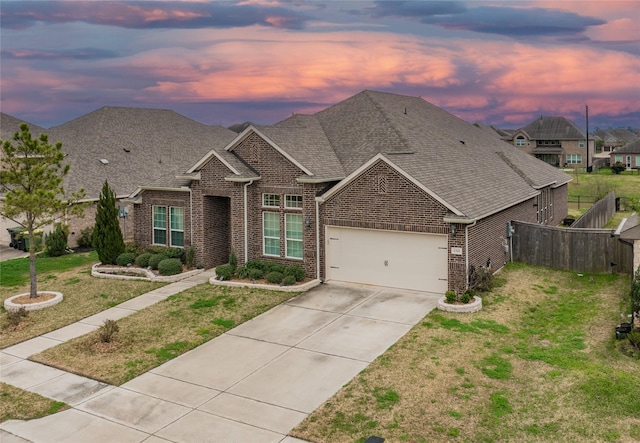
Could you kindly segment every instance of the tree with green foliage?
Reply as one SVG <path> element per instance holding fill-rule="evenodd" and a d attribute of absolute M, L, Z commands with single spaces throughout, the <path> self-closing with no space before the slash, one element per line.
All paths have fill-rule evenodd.
<path fill-rule="evenodd" d="M 105 181 L 99 199 L 96 214 L 96 218 L 93 233 L 93 240 L 92 242 L 100 260 L 104 264 L 116 264 L 117 257 L 126 250 L 123 237 L 118 220 L 118 212 L 116 196 L 106 180 Z"/>
<path fill-rule="evenodd" d="M 85 196 L 83 188 L 67 197 L 64 189 L 63 182 L 69 171 L 70 166 L 62 163 L 65 156 L 62 150 L 62 143 L 51 144 L 46 134 L 33 138 L 26 123 L 22 123 L 18 132 L 14 133 L 12 140 L 0 140 L 2 151 L 0 158 L 0 189 L 3 194 L 0 209 L 0 214 L 24 228 L 30 245 L 36 245 L 34 231 L 52 223 L 57 219 L 66 215 L 83 216 L 84 205 L 74 204 Z M 30 298 L 37 298 L 36 257 L 36 247 L 29 247 L 30 265 Z"/>
<path fill-rule="evenodd" d="M 69 227 L 58 222 L 54 230 L 45 236 L 45 254 L 49 257 L 56 257 L 64 255 L 66 252 L 68 244 L 68 237 Z"/>

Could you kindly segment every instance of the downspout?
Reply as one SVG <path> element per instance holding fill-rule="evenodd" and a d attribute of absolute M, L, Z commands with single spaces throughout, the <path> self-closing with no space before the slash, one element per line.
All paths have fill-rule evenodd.
<path fill-rule="evenodd" d="M 253 184 L 253 180 L 251 180 L 244 184 L 244 242 L 244 255 L 245 257 L 244 259 L 245 265 L 248 261 L 248 206 L 247 187 Z"/>
<path fill-rule="evenodd" d="M 190 203 L 190 244 L 193 248 L 193 206 L 192 189 L 193 188 L 189 187 Z"/>
<path fill-rule="evenodd" d="M 321 281 L 320 276 L 321 269 L 320 258 L 320 227 L 319 223 L 320 219 L 319 214 L 319 205 L 320 201 L 316 200 L 316 230 L 316 278 Z"/>
<path fill-rule="evenodd" d="M 469 236 L 468 231 L 470 227 L 474 227 L 477 223 L 477 220 L 474 220 L 472 224 L 469 224 L 465 226 L 465 254 L 466 284 L 466 289 L 470 288 L 469 287 Z"/>

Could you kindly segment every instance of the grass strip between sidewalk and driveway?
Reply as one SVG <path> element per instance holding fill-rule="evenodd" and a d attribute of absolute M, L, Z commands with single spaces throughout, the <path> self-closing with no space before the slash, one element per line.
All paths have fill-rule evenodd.
<path fill-rule="evenodd" d="M 0 423 L 10 419 L 23 420 L 28 420 L 38 418 L 59 412 L 70 407 L 65 403 L 46 398 L 34 393 L 23 390 L 4 383 L 0 383 Z"/>
<path fill-rule="evenodd" d="M 495 278 L 502 282 L 483 298 L 483 310 L 473 314 L 457 314 L 434 311 L 291 432 L 293 436 L 318 443 L 363 442 L 373 434 L 392 442 L 470 441 L 477 442 L 517 441 L 522 442 L 551 442 L 640 441 L 640 360 L 625 356 L 616 349 L 620 342 L 614 339 L 614 327 L 628 306 L 629 277 L 614 275 L 583 275 L 511 263 Z"/>
<path fill-rule="evenodd" d="M 34 355 L 29 359 L 70 372 L 115 385 L 119 385 L 216 337 L 226 331 L 262 313 L 296 295 L 296 293 L 264 290 L 255 288 L 218 286 L 205 283 L 180 293 L 127 317 L 117 321 L 118 330 L 108 344 L 100 340 L 100 329 Z"/>

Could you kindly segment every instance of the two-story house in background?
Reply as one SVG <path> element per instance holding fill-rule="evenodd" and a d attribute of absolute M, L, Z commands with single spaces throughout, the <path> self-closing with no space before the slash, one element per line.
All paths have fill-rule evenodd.
<path fill-rule="evenodd" d="M 543 161 L 556 167 L 585 168 L 593 165 L 594 141 L 589 139 L 589 145 L 587 150 L 587 136 L 579 127 L 566 118 L 557 116 L 549 117 L 541 116 L 529 124 L 510 133 L 504 139 L 521 150 L 530 154 Z"/>

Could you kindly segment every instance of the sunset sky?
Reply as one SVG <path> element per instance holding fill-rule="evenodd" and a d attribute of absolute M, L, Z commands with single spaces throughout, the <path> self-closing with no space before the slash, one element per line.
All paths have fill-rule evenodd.
<path fill-rule="evenodd" d="M 550 1 L 233 1 L 0 1 L 1 22 L 0 111 L 45 127 L 52 127 L 107 105 L 171 109 L 205 124 L 227 125 L 248 121 L 269 125 L 296 113 L 313 113 L 366 89 L 418 96 L 468 121 L 489 124 L 504 128 L 518 128 L 541 115 L 563 115 L 584 128 L 585 104 L 589 106 L 589 127 L 640 127 L 640 0 Z"/>

